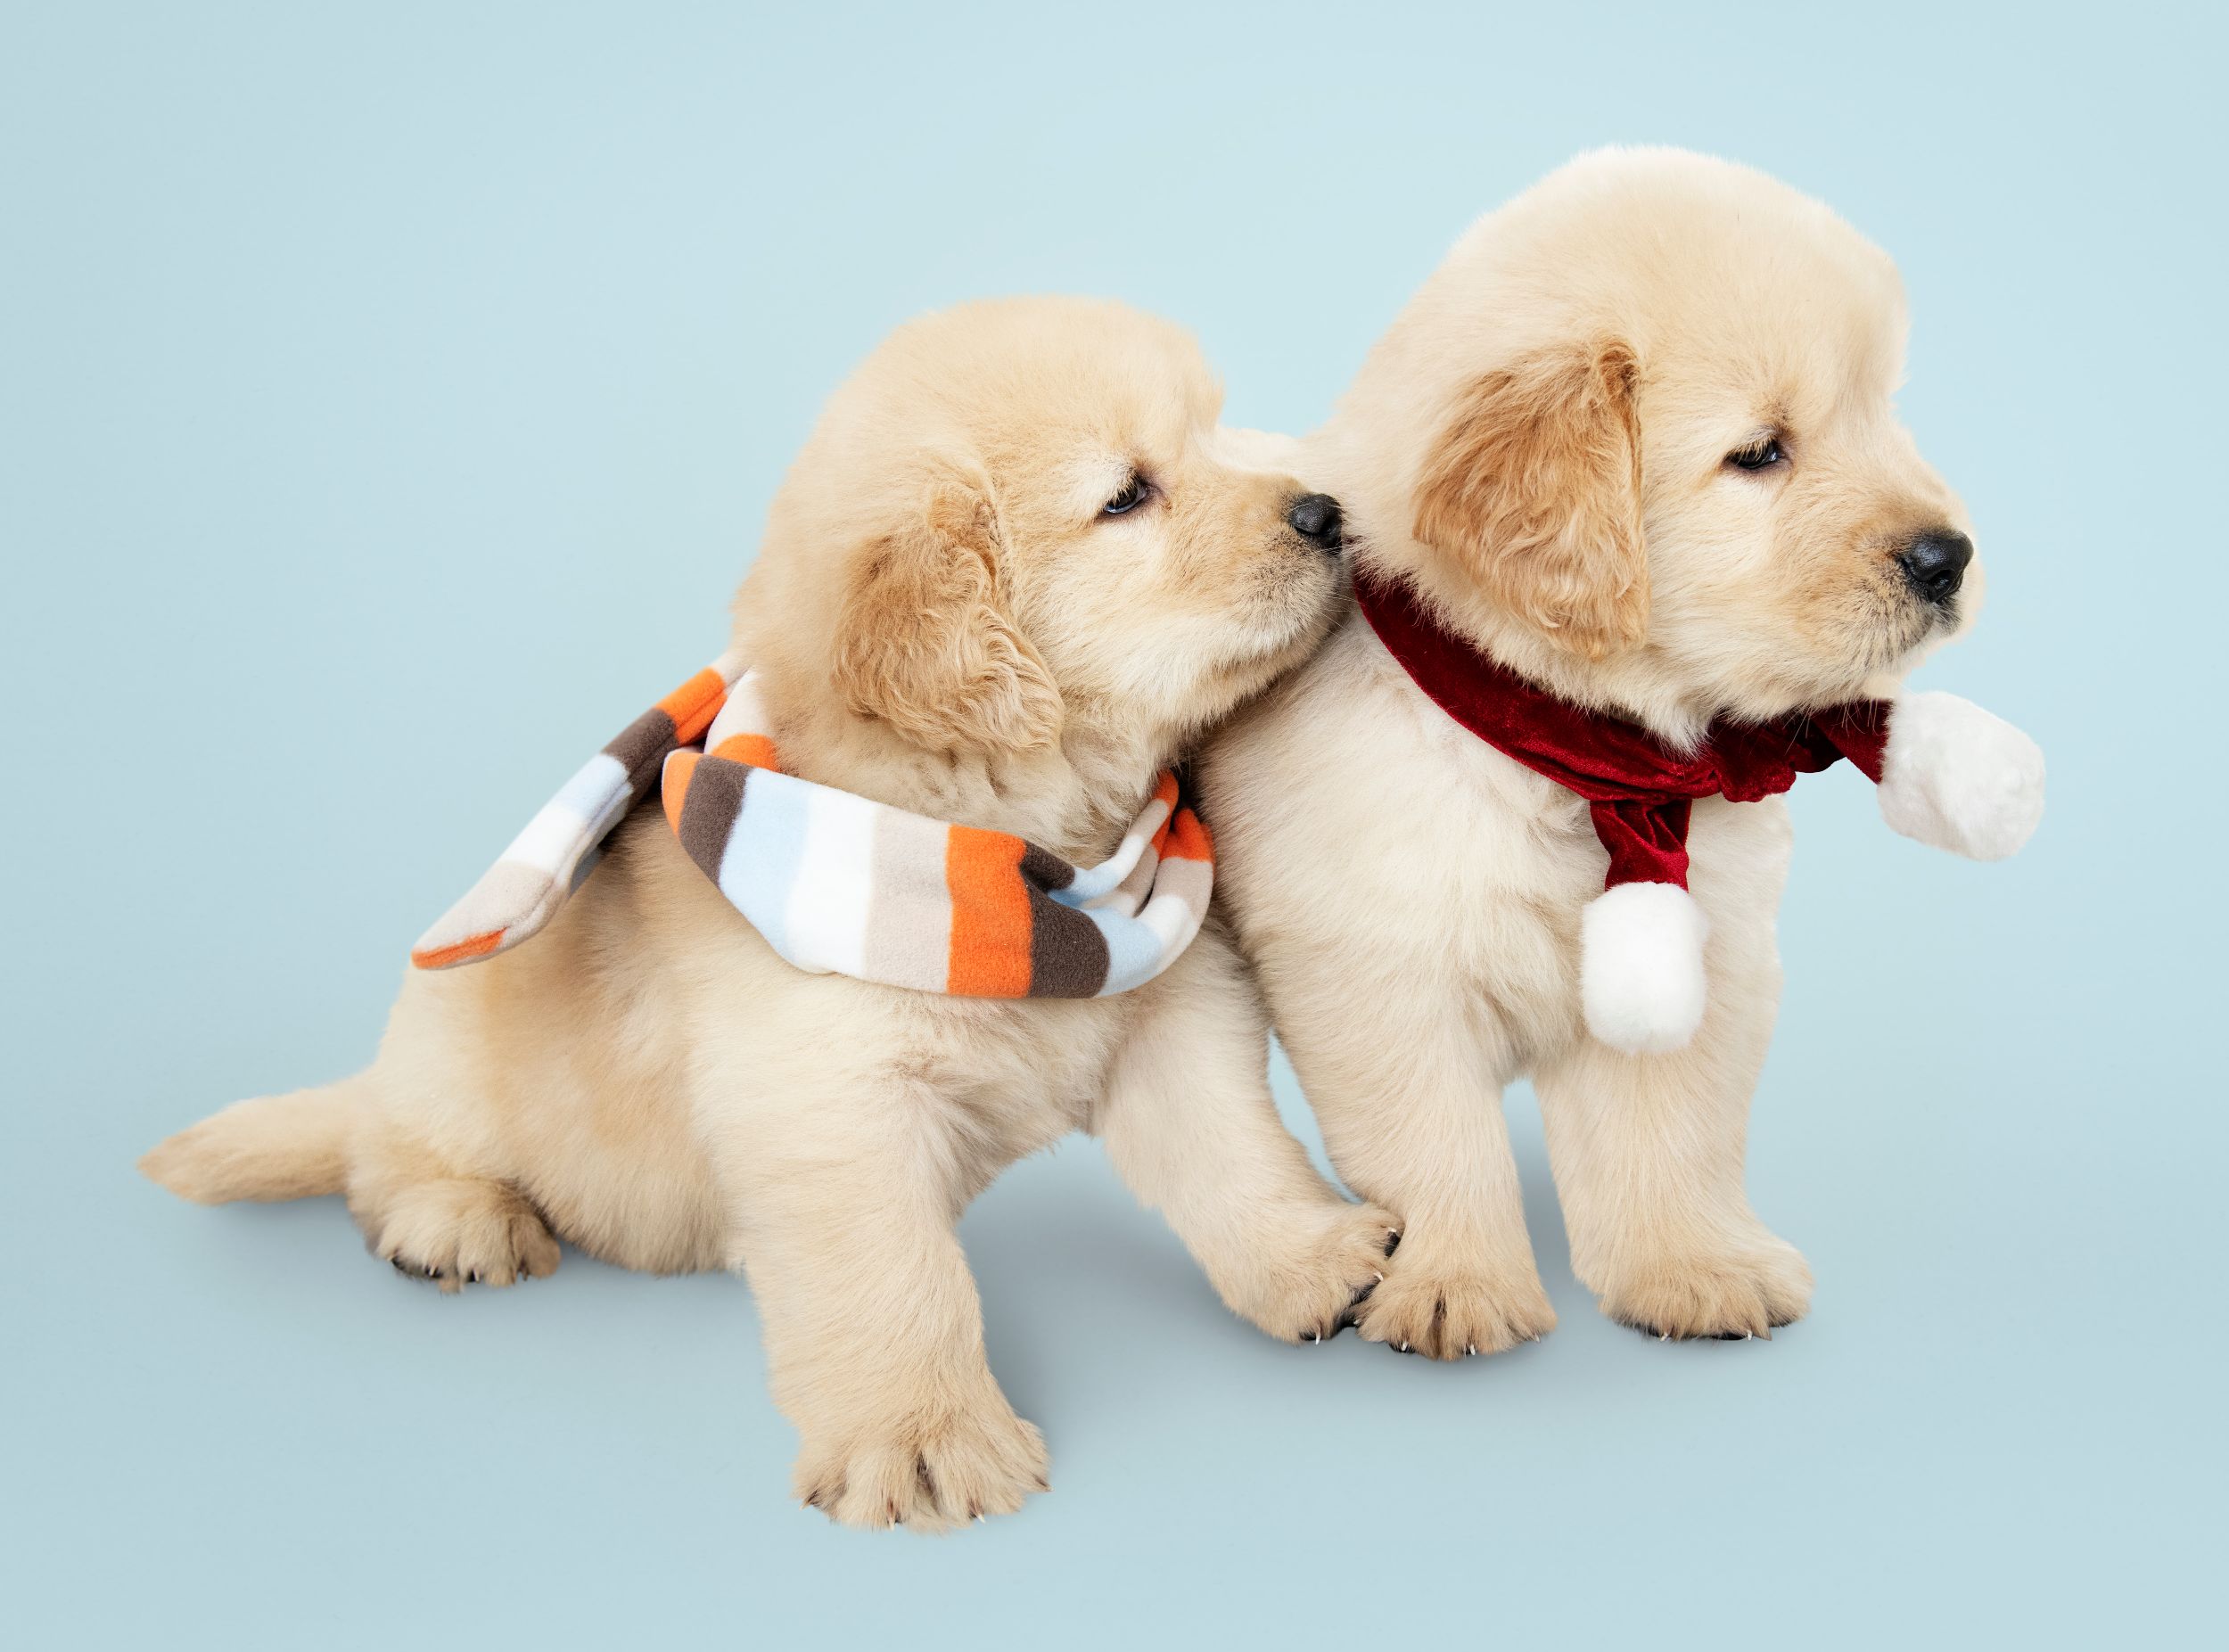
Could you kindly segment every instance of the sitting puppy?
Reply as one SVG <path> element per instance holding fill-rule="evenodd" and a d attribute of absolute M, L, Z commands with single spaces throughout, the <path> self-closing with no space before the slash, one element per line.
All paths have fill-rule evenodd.
<path fill-rule="evenodd" d="M 370 1071 L 326 1089 L 243 1103 L 157 1147 L 144 1168 L 176 1193 L 205 1202 L 343 1192 L 376 1253 L 448 1289 L 549 1272 L 563 1237 L 615 1264 L 660 1272 L 740 1266 L 758 1297 L 775 1396 L 802 1433 L 796 1492 L 843 1524 L 933 1528 L 1017 1508 L 1047 1470 L 1040 1434 L 1014 1413 L 986 1365 L 978 1299 L 953 1224 L 1003 1167 L 1079 1127 L 1097 1132 L 1139 1197 L 1164 1211 L 1231 1308 L 1286 1341 L 1323 1337 L 1383 1265 L 1390 1219 L 1326 1186 L 1277 1119 L 1266 1081 L 1266 1020 L 1234 952 L 1211 925 L 1165 972 L 1133 990 L 1097 998 L 951 997 L 792 967 L 726 902 L 654 808 L 619 826 L 598 867 L 534 940 L 465 968 L 409 976 Z M 1283 475 L 1238 468 L 1219 453 L 1216 384 L 1180 331 L 1113 304 L 1045 300 L 967 306 L 904 326 L 837 392 L 782 488 L 735 611 L 737 653 L 750 662 L 782 771 L 920 814 L 1010 833 L 1084 866 L 1106 858 L 1156 789 L 1156 775 L 1219 719 L 1321 641 L 1343 589 L 1336 507 Z"/>
<path fill-rule="evenodd" d="M 1675 152 L 1607 152 L 1582 159 L 1474 227 L 1376 347 L 1330 423 L 1294 452 L 1261 440 L 1345 502 L 1359 605 L 1319 655 L 1213 741 L 1200 774 L 1222 859 L 1220 885 L 1341 1176 L 1402 1219 L 1402 1245 L 1359 1319 L 1363 1336 L 1448 1360 L 1537 1339 L 1555 1320 L 1536 1274 L 1498 1093 L 1521 1073 L 1534 1076 L 1577 1274 L 1613 1318 L 1666 1336 L 1759 1336 L 1805 1311 L 1812 1283 L 1804 1260 L 1753 1214 L 1742 1186 L 1746 1118 L 1778 1005 L 1775 919 L 1791 842 L 1780 788 L 1843 754 L 1874 774 L 1893 826 L 1985 858 L 2017 848 L 2041 810 L 2041 760 L 2019 731 L 1946 694 L 1882 702 L 1924 653 L 1971 622 L 1982 591 L 1962 508 L 1894 417 L 1906 321 L 1893 264 L 1822 206 L 1749 169 Z"/>

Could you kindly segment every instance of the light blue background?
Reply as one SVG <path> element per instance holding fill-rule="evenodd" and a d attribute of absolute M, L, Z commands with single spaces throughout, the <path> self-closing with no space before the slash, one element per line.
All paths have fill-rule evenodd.
<path fill-rule="evenodd" d="M 2221 617 L 2223 37 L 2207 11 L 1832 8 L 965 8 L 94 5 L 8 6 L 0 46 L 0 500 L 8 750 L 0 1594 L 18 1646 L 1486 1644 L 2168 1645 L 2209 1636 L 2198 1574 L 2222 1560 Z M 712 650 L 768 497 L 823 396 L 892 324 L 958 298 L 1034 289 L 1109 292 L 1189 322 L 1228 380 L 1234 422 L 1307 428 L 1463 224 L 1579 149 L 1671 140 L 1748 159 L 1825 197 L 1901 259 L 1916 314 L 1907 416 L 1977 517 L 1994 577 L 1982 629 L 1929 671 L 2034 729 L 2052 760 L 2051 817 L 2020 860 L 1977 868 L 1892 838 L 1847 772 L 1798 790 L 1802 842 L 1783 928 L 1792 987 L 1754 1129 L 1755 1199 L 1816 1267 L 1816 1315 L 1770 1344 L 1662 1347 L 1605 1323 L 1572 1281 L 1528 1097 L 1515 1098 L 1535 1239 L 1563 1327 L 1537 1348 L 1445 1369 L 1356 1344 L 1287 1350 L 1236 1323 L 1086 1141 L 1013 1171 L 966 1220 L 998 1372 L 1052 1444 L 1057 1490 L 1019 1516 L 943 1541 L 843 1533 L 785 1499 L 792 1434 L 769 1402 L 747 1292 L 724 1277 L 654 1282 L 571 1257 L 554 1282 L 446 1300 L 366 1260 L 339 1204 L 201 1211 L 137 1179 L 136 1153 L 226 1100 L 335 1077 L 368 1056 L 407 945 L 594 740 Z"/>

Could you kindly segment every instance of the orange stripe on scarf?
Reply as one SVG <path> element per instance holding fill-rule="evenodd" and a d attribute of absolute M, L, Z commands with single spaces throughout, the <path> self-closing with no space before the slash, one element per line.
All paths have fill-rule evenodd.
<path fill-rule="evenodd" d="M 771 738 L 761 734 L 740 733 L 723 739 L 709 754 L 714 757 L 742 763 L 769 771 L 781 772 L 776 750 Z"/>
<path fill-rule="evenodd" d="M 684 751 L 676 752 L 668 759 L 662 779 L 662 803 L 670 826 L 678 834 L 694 769 L 700 758 L 700 753 Z"/>
<path fill-rule="evenodd" d="M 1180 791 L 1172 771 L 1164 770 L 1150 801 L 1157 801 L 1164 805 L 1168 810 L 1148 841 L 1157 857 L 1162 853 L 1178 810 Z"/>
<path fill-rule="evenodd" d="M 483 956 L 496 949 L 507 932 L 496 929 L 446 947 L 412 951 L 411 961 L 415 966 L 428 969 L 438 969 L 465 959 Z"/>
<path fill-rule="evenodd" d="M 1213 861 L 1212 838 L 1196 811 L 1187 807 L 1172 817 L 1166 837 L 1159 849 L 1163 858 L 1203 861 Z"/>
<path fill-rule="evenodd" d="M 956 995 L 997 998 L 1024 998 L 1030 990 L 1032 923 L 1027 889 L 1018 870 L 1027 844 L 1011 834 L 955 825 L 949 832 L 945 874 L 952 911 L 946 991 Z"/>
<path fill-rule="evenodd" d="M 701 737 L 724 704 L 728 686 L 718 671 L 708 668 L 695 674 L 688 681 L 656 703 L 656 709 L 667 714 L 676 725 L 676 743 L 687 745 Z"/>

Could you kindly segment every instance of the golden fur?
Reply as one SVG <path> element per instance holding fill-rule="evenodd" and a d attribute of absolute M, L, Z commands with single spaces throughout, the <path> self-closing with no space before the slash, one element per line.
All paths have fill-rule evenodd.
<path fill-rule="evenodd" d="M 1256 446 L 1342 497 L 1359 562 L 1411 578 L 1444 621 L 1506 664 L 1575 701 L 1645 723 L 1678 745 L 1721 714 L 1758 718 L 1890 690 L 1926 649 L 1970 620 L 1980 594 L 1978 563 L 1948 611 L 1918 601 L 1894 561 L 1912 535 L 1966 526 L 1961 507 L 1893 415 L 1906 320 L 1891 262 L 1822 206 L 1751 170 L 1672 151 L 1610 152 L 1583 158 L 1471 229 L 1376 347 L 1328 425 L 1301 444 Z M 1463 731 L 1421 694 L 1358 617 L 1349 615 L 1321 653 L 1212 741 L 1202 777 L 1221 855 L 1218 900 L 1234 918 L 1342 1177 L 1403 1219 L 1404 1242 L 1360 1319 L 1363 1336 L 1448 1359 L 1505 1348 L 1554 1324 L 1534 1268 L 1499 1095 L 1518 1075 L 1534 1076 L 1577 1272 L 1612 1317 L 1674 1336 L 1761 1335 L 1806 1311 L 1812 1279 L 1801 1257 L 1754 1215 L 1742 1186 L 1746 1114 L 1776 1012 L 1780 976 L 1773 929 L 1791 838 L 1783 803 L 1702 802 L 1693 810 L 1691 890 L 1708 916 L 1709 1012 L 1689 1048 L 1627 1057 L 1588 1038 L 1579 1010 L 1580 909 L 1602 890 L 1602 860 L 1583 801 Z M 1786 458 L 1752 473 L 1728 457 L 1776 434 Z"/>
<path fill-rule="evenodd" d="M 1039 1433 L 1014 1414 L 985 1363 L 978 1298 L 952 1227 L 964 1206 L 1008 1163 L 1078 1127 L 1096 1131 L 1138 1196 L 1164 1212 L 1231 1308 L 1285 1340 L 1325 1334 L 1380 1269 L 1391 1219 L 1328 1188 L 1278 1121 L 1266 1083 L 1263 1012 L 1228 941 L 1213 925 L 1156 982 L 1108 1000 L 994 1002 L 915 993 L 792 969 L 707 885 L 653 809 L 626 823 L 602 866 L 542 935 L 479 966 L 408 977 L 372 1069 L 329 1090 L 243 1103 L 156 1147 L 147 1172 L 192 1199 L 285 1198 L 342 1189 L 377 1254 L 451 1289 L 550 1271 L 560 1237 L 617 1264 L 656 1271 L 741 1267 L 761 1310 L 773 1393 L 802 1436 L 795 1490 L 845 1524 L 933 1528 L 1018 1507 L 1047 1468 Z M 760 669 L 785 768 L 911 810 L 1020 834 L 1087 865 L 1109 854 L 1166 762 L 1319 641 L 1336 611 L 1337 566 L 1286 525 L 1292 478 L 1230 463 L 1213 428 L 1220 393 L 1184 333 L 1117 306 L 1049 299 L 965 307 L 902 328 L 835 394 L 773 505 L 761 552 L 736 604 L 736 640 Z M 1100 517 L 1134 465 L 1152 484 L 1139 509 Z"/>

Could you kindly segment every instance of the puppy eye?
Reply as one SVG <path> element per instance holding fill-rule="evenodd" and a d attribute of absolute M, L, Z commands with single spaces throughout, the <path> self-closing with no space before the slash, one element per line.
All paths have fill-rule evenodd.
<path fill-rule="evenodd" d="M 1767 437 L 1727 455 L 1724 463 L 1728 465 L 1744 472 L 1759 472 L 1781 463 L 1785 456 L 1777 434 Z"/>
<path fill-rule="evenodd" d="M 1102 507 L 1100 514 L 1102 517 L 1117 517 L 1127 514 L 1144 503 L 1150 496 L 1151 487 L 1142 476 L 1133 473 L 1125 481 L 1121 489 Z"/>

